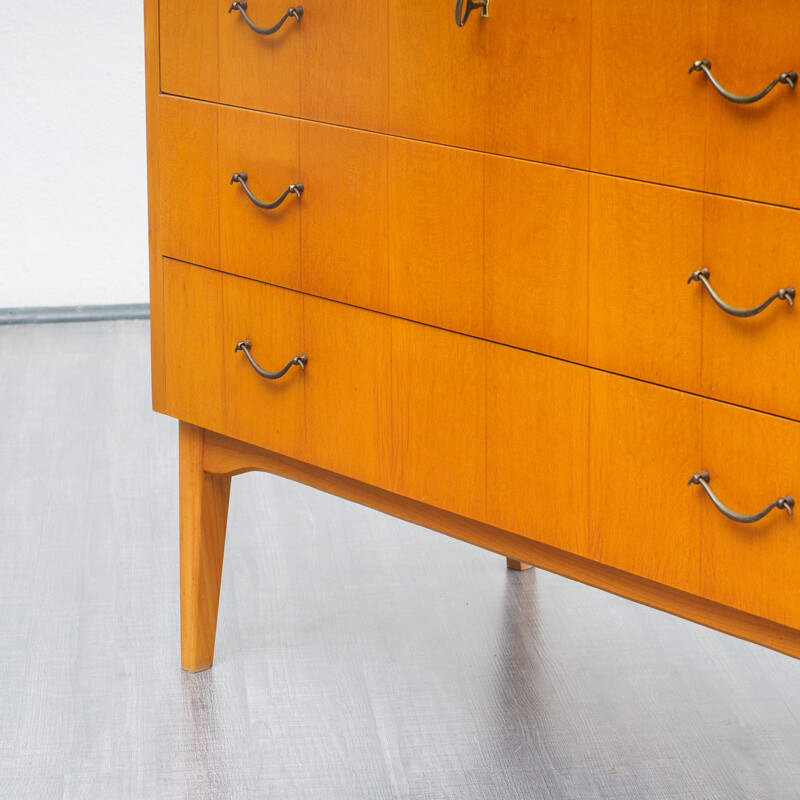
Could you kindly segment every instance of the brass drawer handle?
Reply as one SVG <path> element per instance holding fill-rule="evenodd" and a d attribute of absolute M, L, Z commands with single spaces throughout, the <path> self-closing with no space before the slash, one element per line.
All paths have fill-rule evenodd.
<path fill-rule="evenodd" d="M 791 495 L 782 496 L 757 513 L 751 514 L 741 514 L 729 508 L 717 498 L 709 486 L 710 476 L 707 471 L 702 471 L 693 475 L 687 485 L 701 485 L 716 507 L 723 515 L 736 522 L 747 524 L 757 522 L 768 514 L 773 508 L 784 509 L 791 517 L 795 501 Z"/>
<path fill-rule="evenodd" d="M 283 368 L 276 372 L 270 372 L 262 368 L 255 360 L 250 352 L 252 345 L 251 340 L 243 340 L 236 343 L 235 352 L 242 351 L 253 368 L 261 377 L 270 380 L 276 380 L 281 378 L 290 370 L 292 366 L 298 366 L 304 371 L 308 361 L 308 356 L 304 354 L 296 356 L 289 361 Z"/>
<path fill-rule="evenodd" d="M 489 17 L 489 0 L 456 0 L 455 9 L 455 20 L 458 27 L 464 27 L 470 15 L 473 10 L 481 9 L 481 17 Z"/>
<path fill-rule="evenodd" d="M 295 194 L 299 199 L 304 191 L 304 184 L 300 183 L 290 184 L 278 199 L 273 202 L 266 202 L 261 200 L 254 195 L 247 185 L 248 175 L 246 172 L 236 172 L 232 177 L 230 183 L 240 183 L 246 194 L 253 204 L 262 209 L 271 210 L 279 207 L 290 194 Z"/>
<path fill-rule="evenodd" d="M 249 17 L 246 12 L 247 6 L 247 0 L 235 0 L 229 8 L 228 13 L 238 10 L 247 24 L 252 30 L 261 35 L 271 35 L 277 32 L 281 28 L 288 18 L 292 17 L 299 22 L 303 15 L 304 11 L 302 6 L 290 7 L 278 23 L 270 27 L 262 27 L 255 24 Z"/>
<path fill-rule="evenodd" d="M 776 299 L 785 300 L 792 308 L 796 292 L 794 287 L 781 288 L 759 305 L 752 308 L 744 309 L 731 306 L 724 301 L 718 296 L 709 282 L 710 271 L 705 268 L 694 272 L 686 282 L 699 281 L 705 286 L 715 303 L 725 312 L 735 317 L 752 317 L 763 311 Z"/>
<path fill-rule="evenodd" d="M 718 93 L 731 102 L 738 104 L 749 104 L 757 102 L 765 96 L 779 83 L 787 84 L 793 90 L 797 84 L 798 76 L 796 71 L 783 72 L 759 92 L 749 95 L 742 95 L 734 93 L 724 88 L 717 80 L 711 72 L 711 62 L 707 59 L 702 59 L 694 62 L 689 70 L 689 74 L 695 71 L 700 71 L 704 72 Z"/>

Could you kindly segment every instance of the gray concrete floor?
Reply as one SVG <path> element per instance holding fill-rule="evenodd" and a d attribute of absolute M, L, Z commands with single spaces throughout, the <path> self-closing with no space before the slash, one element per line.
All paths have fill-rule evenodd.
<path fill-rule="evenodd" d="M 269 475 L 248 475 L 234 479 L 215 669 L 193 676 L 180 672 L 178 643 L 177 423 L 149 411 L 148 328 L 142 321 L 0 328 L 0 798 L 255 798 L 512 800 L 516 798 L 800 798 L 800 662 L 540 571 L 509 573 L 500 557 Z"/>

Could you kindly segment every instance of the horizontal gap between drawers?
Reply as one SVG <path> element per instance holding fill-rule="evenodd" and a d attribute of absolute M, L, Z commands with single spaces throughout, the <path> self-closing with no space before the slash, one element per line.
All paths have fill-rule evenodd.
<path fill-rule="evenodd" d="M 729 195 L 695 189 L 673 184 L 663 183 L 621 175 L 531 159 L 485 150 L 478 150 L 451 145 L 425 139 L 418 139 L 366 128 L 357 128 L 311 118 L 298 117 L 255 109 L 248 106 L 239 106 L 168 93 L 160 92 L 160 96 L 228 108 L 239 109 L 259 114 L 320 124 L 335 128 L 373 134 L 404 141 L 412 141 L 444 148 L 503 158 L 586 174 L 612 178 L 625 181 L 688 192 L 699 195 L 736 200 L 743 202 L 800 212 L 800 207 L 777 204 L 734 195 Z"/>
<path fill-rule="evenodd" d="M 160 258 L 179 263 L 186 264 L 193 267 L 223 274 L 244 281 L 266 285 L 285 291 L 316 298 L 340 305 L 358 309 L 390 318 L 404 321 L 499 346 L 547 358 L 576 366 L 598 373 L 607 374 L 705 400 L 796 423 L 800 421 L 794 418 L 711 397 L 692 391 L 680 389 L 664 384 L 585 364 L 549 354 L 549 353 L 526 349 L 518 346 L 458 331 L 406 317 L 379 311 L 368 307 L 333 299 L 327 296 L 285 287 L 281 285 L 257 280 L 223 270 L 194 263 L 163 254 Z"/>

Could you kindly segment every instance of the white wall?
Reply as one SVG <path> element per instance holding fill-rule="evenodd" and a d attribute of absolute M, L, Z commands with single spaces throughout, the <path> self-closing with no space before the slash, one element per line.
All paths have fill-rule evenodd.
<path fill-rule="evenodd" d="M 79 305 L 148 302 L 147 270 L 146 161 L 144 101 L 143 13 L 141 0 L 36 0 L 36 2 L 5 2 L 0 16 L 0 307 Z"/>

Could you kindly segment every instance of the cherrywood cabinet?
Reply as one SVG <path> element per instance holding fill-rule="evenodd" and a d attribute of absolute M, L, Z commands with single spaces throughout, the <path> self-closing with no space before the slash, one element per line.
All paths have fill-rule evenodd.
<path fill-rule="evenodd" d="M 800 657 L 800 598 L 794 587 L 800 531 L 791 512 L 800 483 L 800 371 L 794 286 L 800 279 L 796 69 L 800 68 L 800 12 L 774 0 L 737 4 L 669 0 L 660 4 L 611 0 L 494 0 L 461 19 L 446 0 L 424 5 L 310 1 L 299 8 L 267 0 L 228 3 L 146 0 L 153 405 L 180 420 L 182 664 L 192 672 L 212 665 L 230 478 L 251 469 L 273 472 L 499 552 L 513 568 L 536 565 Z"/>

